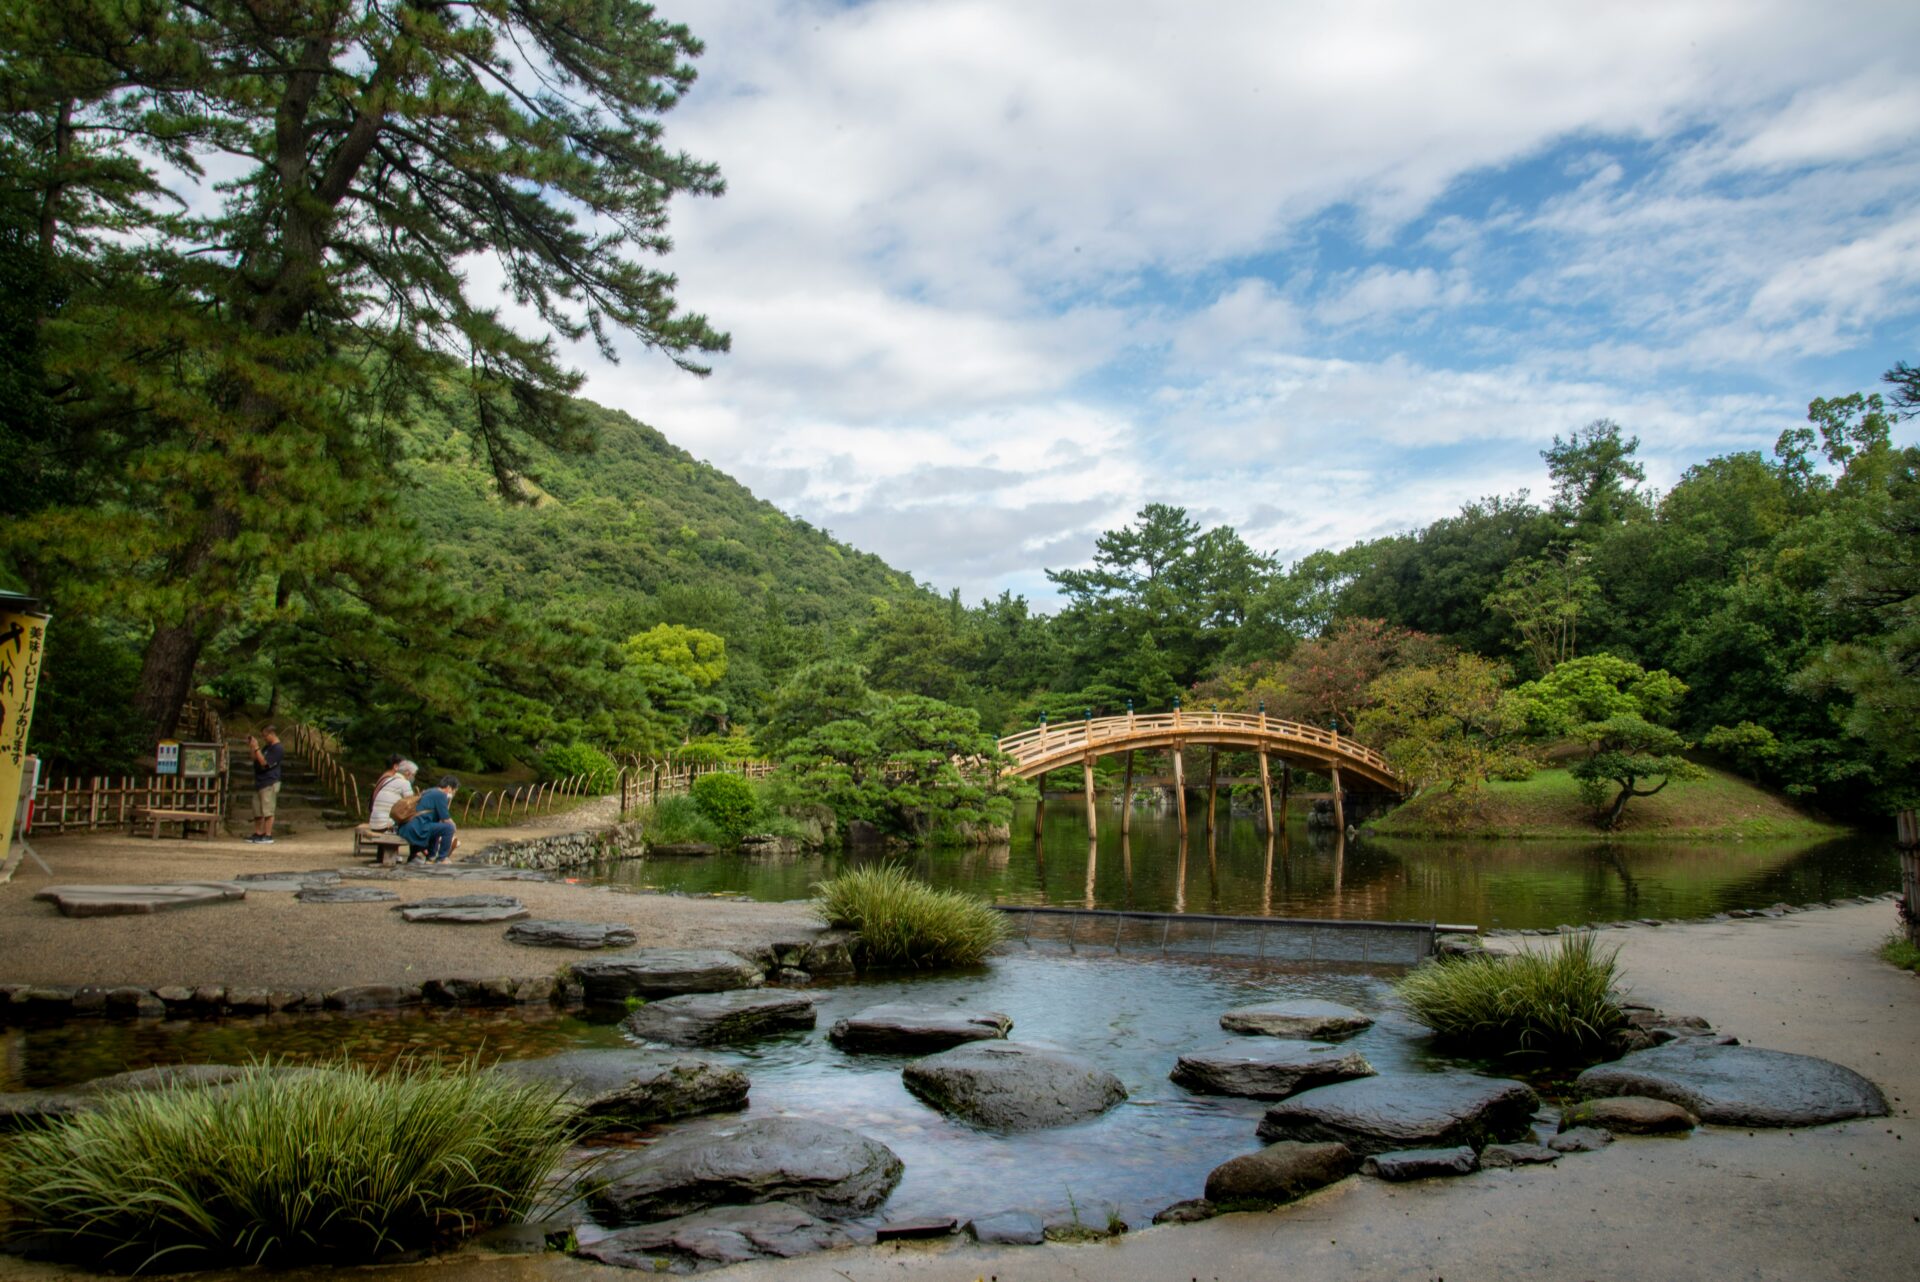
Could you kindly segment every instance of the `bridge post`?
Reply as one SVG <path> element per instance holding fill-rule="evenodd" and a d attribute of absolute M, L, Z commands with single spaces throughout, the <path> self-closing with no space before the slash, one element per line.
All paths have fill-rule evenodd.
<path fill-rule="evenodd" d="M 1280 766 L 1281 789 L 1278 821 L 1281 832 L 1285 832 L 1289 814 L 1291 774 L 1291 763 L 1286 759 L 1281 757 Z"/>
<path fill-rule="evenodd" d="M 1214 831 L 1216 821 L 1215 816 L 1217 792 L 1218 764 L 1219 751 L 1217 747 L 1210 748 L 1209 761 L 1206 822 L 1205 829 L 1210 834 Z"/>
<path fill-rule="evenodd" d="M 1123 791 L 1123 802 L 1120 829 L 1123 838 L 1130 834 L 1131 813 L 1134 793 L 1133 780 L 1133 771 L 1134 753 L 1130 748 L 1125 755 L 1125 779 Z"/>
<path fill-rule="evenodd" d="M 1330 768 L 1334 814 L 1336 829 L 1343 839 L 1346 828 L 1344 817 L 1344 806 L 1341 781 L 1338 764 L 1334 764 Z"/>
<path fill-rule="evenodd" d="M 1258 754 L 1259 769 L 1266 829 L 1270 841 L 1274 832 L 1274 818 L 1270 768 L 1268 755 L 1264 748 Z M 1264 711 L 1262 717 L 1264 722 Z"/>
<path fill-rule="evenodd" d="M 1037 797 L 1034 825 L 1034 835 L 1037 849 L 1041 839 L 1044 815 L 1045 799 L 1045 775 L 1040 776 L 1040 786 Z"/>
<path fill-rule="evenodd" d="M 1188 831 L 1188 818 L 1184 785 L 1183 744 L 1175 743 L 1171 749 L 1171 756 L 1178 815 L 1178 828 L 1183 840 Z"/>
<path fill-rule="evenodd" d="M 1097 814 L 1094 773 L 1094 756 L 1089 752 L 1083 759 L 1084 790 L 1087 812 L 1087 828 L 1090 841 L 1097 839 Z"/>

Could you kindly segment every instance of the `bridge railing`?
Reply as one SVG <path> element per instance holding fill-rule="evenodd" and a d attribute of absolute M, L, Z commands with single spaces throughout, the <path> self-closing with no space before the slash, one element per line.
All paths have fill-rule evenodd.
<path fill-rule="evenodd" d="M 1392 777 L 1397 773 L 1380 753 L 1332 730 L 1257 713 L 1178 711 L 1166 713 L 1121 715 L 1046 725 L 1000 739 L 999 748 L 1022 765 L 1055 753 L 1095 748 L 1104 743 L 1118 743 L 1146 736 L 1189 734 L 1202 738 L 1209 730 L 1250 734 L 1323 749 L 1359 760 Z"/>

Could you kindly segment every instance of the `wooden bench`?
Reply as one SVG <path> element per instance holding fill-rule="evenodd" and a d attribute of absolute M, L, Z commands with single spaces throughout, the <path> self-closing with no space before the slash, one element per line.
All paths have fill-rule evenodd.
<path fill-rule="evenodd" d="M 179 823 L 182 839 L 188 838 L 194 825 L 203 827 L 203 838 L 210 840 L 214 838 L 221 823 L 221 815 L 206 811 L 148 807 L 136 809 L 132 814 L 135 832 L 142 823 L 148 826 L 148 834 L 151 839 L 159 839 L 162 825 Z"/>
<path fill-rule="evenodd" d="M 367 824 L 361 824 L 354 829 L 354 856 L 359 859 L 370 852 L 381 865 L 404 862 L 408 856 L 411 847 L 408 841 L 392 830 L 376 832 Z"/>

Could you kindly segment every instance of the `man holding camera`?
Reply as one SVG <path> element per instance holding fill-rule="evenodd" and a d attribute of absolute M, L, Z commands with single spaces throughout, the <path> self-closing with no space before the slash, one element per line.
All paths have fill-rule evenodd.
<path fill-rule="evenodd" d="M 252 758 L 254 775 L 253 834 L 246 839 L 249 844 L 273 845 L 272 832 L 281 780 L 284 748 L 280 741 L 276 725 L 267 725 L 262 732 L 264 739 L 250 735 L 247 740 Z"/>

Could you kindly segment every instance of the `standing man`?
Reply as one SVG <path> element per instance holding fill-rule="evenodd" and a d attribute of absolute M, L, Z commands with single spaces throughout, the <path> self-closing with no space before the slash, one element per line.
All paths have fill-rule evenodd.
<path fill-rule="evenodd" d="M 272 832 L 282 775 L 283 746 L 280 741 L 276 726 L 269 724 L 262 732 L 265 741 L 250 735 L 247 741 L 252 756 L 254 775 L 253 834 L 246 840 L 251 844 L 273 844 Z"/>

